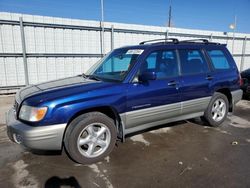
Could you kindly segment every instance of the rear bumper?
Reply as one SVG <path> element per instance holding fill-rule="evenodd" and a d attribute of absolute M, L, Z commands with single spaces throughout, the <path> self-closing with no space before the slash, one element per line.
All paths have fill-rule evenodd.
<path fill-rule="evenodd" d="M 239 102 L 242 98 L 243 94 L 243 91 L 240 89 L 236 90 L 231 92 L 233 105 L 234 105 Z"/>
<path fill-rule="evenodd" d="M 43 150 L 61 150 L 64 132 L 66 127 L 66 124 L 60 124 L 45 126 L 36 127 L 30 126 L 19 121 L 15 118 L 14 110 L 12 108 L 7 114 L 6 120 L 8 137 L 14 142 L 21 144 L 28 148 L 32 149 Z"/>

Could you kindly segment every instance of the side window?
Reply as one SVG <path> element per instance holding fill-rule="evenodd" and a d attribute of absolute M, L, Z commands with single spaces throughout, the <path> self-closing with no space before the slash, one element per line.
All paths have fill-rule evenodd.
<path fill-rule="evenodd" d="M 147 69 L 155 69 L 156 68 L 156 64 L 157 52 L 153 52 L 155 53 L 152 53 L 148 56 L 146 60 L 147 62 Z"/>
<path fill-rule="evenodd" d="M 163 79 L 165 78 L 178 76 L 178 65 L 177 61 L 176 52 L 173 50 L 161 50 L 153 52 L 152 53 L 148 55 L 148 56 L 143 63 L 140 69 L 140 72 L 148 71 L 152 71 L 156 72 L 157 78 L 158 79 Z"/>
<path fill-rule="evenodd" d="M 230 69 L 230 65 L 224 53 L 220 50 L 209 50 L 207 51 L 210 58 L 212 62 L 212 64 L 214 68 L 214 69 L 219 70 L 225 70 Z"/>
<path fill-rule="evenodd" d="M 203 55 L 200 50 L 179 50 L 180 59 L 181 65 L 181 71 L 183 75 L 196 74 L 205 73 L 209 71 L 208 65 L 203 56 Z"/>
<path fill-rule="evenodd" d="M 178 76 L 178 64 L 176 54 L 177 53 L 173 50 L 168 50 L 159 52 L 160 53 L 159 56 L 158 64 L 156 72 L 157 73 L 157 77 L 158 79 L 162 79 L 170 77 L 174 77 Z"/>

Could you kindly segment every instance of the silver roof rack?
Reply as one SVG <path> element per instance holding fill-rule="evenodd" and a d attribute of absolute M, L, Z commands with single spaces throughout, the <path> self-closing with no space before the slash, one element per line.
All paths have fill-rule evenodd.
<path fill-rule="evenodd" d="M 141 42 L 138 44 L 142 45 L 146 43 L 148 43 L 162 41 L 164 42 L 171 41 L 174 43 L 178 43 L 180 41 L 176 38 L 166 38 L 162 39 L 155 39 Z"/>

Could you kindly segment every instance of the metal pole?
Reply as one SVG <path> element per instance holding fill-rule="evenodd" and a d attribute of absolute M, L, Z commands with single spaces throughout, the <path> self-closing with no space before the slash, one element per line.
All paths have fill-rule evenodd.
<path fill-rule="evenodd" d="M 245 54 L 246 48 L 247 36 L 245 36 L 245 38 L 243 42 L 242 51 L 242 55 L 240 67 L 240 71 L 242 71 L 244 67 Z"/>
<path fill-rule="evenodd" d="M 232 48 L 232 55 L 234 52 L 234 46 L 235 36 L 236 26 L 237 18 L 235 15 L 234 22 L 233 35 Z"/>
<path fill-rule="evenodd" d="M 101 33 L 102 31 L 101 36 L 101 53 L 103 57 L 104 53 L 104 4 L 103 0 L 101 0 L 101 26 L 102 30 Z"/>
<path fill-rule="evenodd" d="M 172 11 L 172 0 L 170 0 L 169 11 L 169 16 L 168 23 L 168 27 L 171 27 Z"/>
<path fill-rule="evenodd" d="M 4 71 L 5 79 L 5 85 L 7 86 L 8 85 L 7 80 L 7 75 L 6 66 L 5 59 L 7 58 L 3 58 Z M 2 29 L 2 25 L 0 25 L 0 35 L 1 39 L 0 43 L 1 41 L 1 46 L 4 53 L 4 50 L 3 38 Z"/>
<path fill-rule="evenodd" d="M 29 85 L 28 67 L 27 62 L 26 50 L 25 37 L 24 29 L 23 25 L 23 21 L 22 17 L 19 17 L 20 25 L 21 38 L 22 46 L 23 59 L 24 67 L 25 81 L 25 85 Z"/>
<path fill-rule="evenodd" d="M 111 50 L 115 49 L 114 48 L 114 25 L 112 25 L 111 28 Z"/>
<path fill-rule="evenodd" d="M 111 28 L 111 50 L 115 49 L 114 48 L 114 25 L 112 25 Z M 114 70 L 114 60 L 115 59 L 111 58 L 111 67 L 112 73 Z"/>

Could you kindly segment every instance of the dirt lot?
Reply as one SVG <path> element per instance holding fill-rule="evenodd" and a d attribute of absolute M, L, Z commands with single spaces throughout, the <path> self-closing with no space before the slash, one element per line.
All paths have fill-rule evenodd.
<path fill-rule="evenodd" d="M 228 187 L 250 187 L 250 101 L 243 100 L 238 104 L 233 116 L 230 116 L 221 128 L 212 128 L 204 126 L 199 119 L 168 124 L 154 130 L 140 134 L 128 137 L 125 143 L 119 143 L 112 153 L 104 160 L 98 163 L 90 165 L 82 165 L 76 164 L 67 158 L 66 154 L 59 154 L 54 152 L 46 153 L 31 153 L 18 145 L 9 141 L 6 135 L 6 128 L 4 124 L 0 125 L 0 187 L 58 187 L 61 185 L 65 187 L 127 187 Z M 0 98 L 0 114 L 1 122 L 4 122 L 3 117 L 4 111 L 10 107 L 13 97 Z"/>

